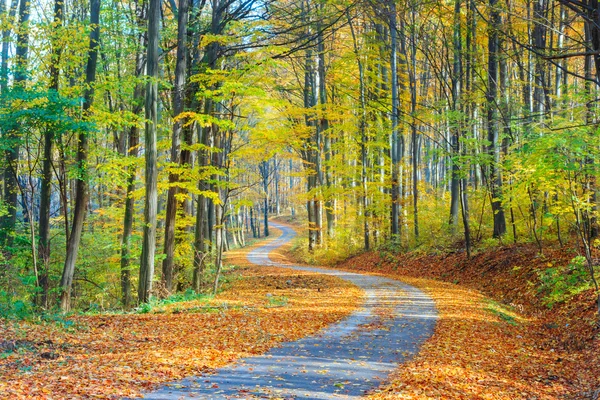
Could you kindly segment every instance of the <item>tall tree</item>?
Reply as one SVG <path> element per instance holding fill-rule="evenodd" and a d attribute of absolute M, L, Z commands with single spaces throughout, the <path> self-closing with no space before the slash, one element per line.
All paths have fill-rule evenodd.
<path fill-rule="evenodd" d="M 367 151 L 368 133 L 367 135 L 366 84 L 364 68 L 359 49 L 357 38 L 352 19 L 349 13 L 347 17 L 353 43 L 353 48 L 359 73 L 359 126 L 360 140 L 361 162 L 361 175 L 362 189 L 361 200 L 362 204 L 364 221 L 363 226 L 363 233 L 364 249 L 368 251 L 370 248 L 370 233 L 368 203 L 368 189 L 367 160 L 368 156 Z"/>
<path fill-rule="evenodd" d="M 38 300 L 38 304 L 46 309 L 48 300 L 49 278 L 48 273 L 50 253 L 50 216 L 52 173 L 53 141 L 55 132 L 47 130 L 44 133 L 43 165 L 42 171 L 39 217 L 39 233 L 38 256 L 42 263 L 42 267 L 40 273 L 40 284 L 41 295 Z M 58 42 L 63 19 L 64 7 L 64 0 L 55 0 L 52 43 L 52 53 L 50 69 L 50 90 L 55 92 L 58 96 L 59 87 L 60 69 L 60 62 L 62 49 Z"/>
<path fill-rule="evenodd" d="M 121 241 L 121 257 L 120 261 L 121 277 L 121 301 L 124 308 L 128 309 L 132 303 L 131 284 L 131 238 L 133 230 L 134 212 L 135 201 L 133 194 L 135 187 L 137 169 L 135 163 L 131 163 L 127 171 L 127 181 L 125 205 L 123 220 L 123 231 Z M 140 79 L 144 73 L 145 59 L 143 54 L 143 50 L 147 42 L 146 34 L 139 32 L 136 38 L 135 76 L 137 80 L 133 92 L 133 96 L 132 113 L 136 116 L 141 113 L 144 104 L 144 86 Z M 138 155 L 138 149 L 140 134 L 140 129 L 136 120 L 130 127 L 128 138 L 127 155 L 134 160 Z M 144 24 L 147 8 L 145 2 L 135 2 L 135 7 L 134 11 L 136 19 L 136 24 L 139 28 Z"/>
<path fill-rule="evenodd" d="M 391 1 L 389 7 L 389 13 L 388 20 L 391 40 L 390 47 L 391 100 L 391 119 L 392 123 L 391 142 L 391 178 L 392 182 L 391 191 L 391 236 L 397 240 L 400 240 L 400 212 L 401 208 L 400 201 L 400 178 L 399 174 L 400 164 L 400 149 L 401 145 L 399 135 L 399 116 L 400 106 L 398 88 L 398 29 L 396 1 Z"/>
<path fill-rule="evenodd" d="M 497 101 L 498 99 L 498 82 L 499 34 L 501 27 L 501 21 L 499 5 L 497 0 L 489 0 L 490 20 L 488 34 L 488 72 L 486 100 L 487 112 L 488 134 L 488 153 L 490 157 L 490 162 L 488 178 L 488 185 L 490 189 L 491 200 L 493 216 L 493 237 L 500 237 L 506 233 L 506 224 L 504 210 L 502 204 L 502 186 L 501 163 L 501 145 L 499 137 L 499 125 Z"/>
<path fill-rule="evenodd" d="M 187 45 L 189 5 L 189 0 L 180 0 L 177 14 L 178 18 L 177 51 L 176 56 L 175 83 L 173 91 L 173 116 L 175 119 L 173 123 L 171 153 L 171 164 L 181 164 L 181 138 L 183 122 L 179 117 L 184 110 L 186 89 L 187 55 L 188 52 Z M 164 248 L 165 258 L 162 265 L 163 281 L 168 292 L 173 291 L 175 232 L 176 219 L 178 202 L 177 199 L 179 177 L 177 173 L 171 173 L 169 176 L 169 185 L 166 210 Z"/>
<path fill-rule="evenodd" d="M 161 6 L 160 0 L 150 0 L 148 15 L 148 42 L 146 68 L 148 80 L 146 86 L 145 117 L 146 115 L 145 132 L 145 185 L 146 191 L 144 213 L 143 239 L 138 288 L 138 301 L 143 304 L 150 300 L 153 281 L 156 244 L 157 212 L 158 203 L 157 180 L 157 147 L 158 101 L 159 43 L 159 37 Z"/>
<path fill-rule="evenodd" d="M 87 164 L 88 154 L 88 133 L 83 129 L 78 136 L 77 149 L 77 161 L 78 175 L 76 181 L 76 185 L 74 213 L 63 272 L 61 279 L 61 292 L 60 307 L 63 312 L 71 311 L 71 291 L 77 257 L 85 218 L 88 199 L 88 168 Z M 100 31 L 99 19 L 100 15 L 100 0 L 90 0 L 90 22 L 91 28 L 89 38 L 89 48 L 84 93 L 83 112 L 84 118 L 89 118 L 90 111 L 94 97 L 94 85 L 96 77 L 96 71 Z"/>

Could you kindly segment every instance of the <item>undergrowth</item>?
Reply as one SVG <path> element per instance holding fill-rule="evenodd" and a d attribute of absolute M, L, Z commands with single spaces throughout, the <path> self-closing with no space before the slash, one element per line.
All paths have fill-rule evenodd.
<path fill-rule="evenodd" d="M 547 307 L 551 308 L 555 305 L 567 301 L 576 295 L 592 288 L 592 284 L 589 271 L 586 265 L 586 259 L 582 256 L 577 256 L 570 260 L 569 265 L 555 265 L 551 262 L 547 262 L 547 268 L 536 270 L 539 280 L 539 285 L 536 290 L 543 296 L 542 300 Z"/>

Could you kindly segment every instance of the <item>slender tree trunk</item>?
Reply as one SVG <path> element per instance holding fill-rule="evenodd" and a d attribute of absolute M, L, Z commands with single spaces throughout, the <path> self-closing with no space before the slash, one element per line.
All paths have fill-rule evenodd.
<path fill-rule="evenodd" d="M 40 198 L 39 221 L 39 232 L 38 255 L 42 266 L 39 277 L 40 293 L 37 300 L 37 304 L 44 308 L 48 308 L 48 299 L 49 279 L 48 272 L 50 253 L 50 216 L 52 173 L 52 168 L 53 138 L 54 132 L 47 130 L 44 133 L 44 145 L 42 167 Z M 59 67 L 62 50 L 61 46 L 56 43 L 57 39 L 56 35 L 61 33 L 55 31 L 52 41 L 52 46 L 53 50 L 50 69 L 50 90 L 55 92 L 58 96 L 60 71 Z M 64 8 L 63 0 L 55 0 L 54 9 L 54 29 L 58 30 L 62 27 L 62 23 Z"/>
<path fill-rule="evenodd" d="M 461 56 L 462 50 L 460 17 L 461 13 L 461 0 L 455 0 L 454 17 L 453 48 L 454 52 L 453 57 L 452 90 L 452 101 L 451 108 L 455 116 L 451 122 L 452 136 L 451 142 L 452 156 L 451 160 L 452 164 L 451 187 L 450 216 L 450 224 L 453 231 L 458 224 L 458 216 L 460 197 L 460 185 L 459 146 L 460 130 L 462 126 L 462 117 L 457 116 L 461 108 L 462 80 L 462 63 Z"/>
<path fill-rule="evenodd" d="M 319 94 L 320 113 L 318 130 L 323 141 L 323 152 L 325 164 L 324 171 L 319 172 L 324 175 L 324 185 L 326 189 L 324 207 L 326 216 L 327 234 L 327 238 L 333 238 L 334 233 L 333 195 L 331 192 L 332 181 L 331 172 L 331 134 L 329 131 L 329 121 L 327 115 L 327 92 L 326 79 L 325 56 L 325 47 L 324 43 L 323 30 L 318 22 L 317 27 L 319 33 L 317 38 L 318 64 L 317 70 L 319 78 L 318 90 Z"/>
<path fill-rule="evenodd" d="M 194 245 L 194 286 L 197 293 L 201 290 L 202 281 L 204 273 L 204 262 L 209 252 L 209 249 L 206 243 L 211 238 L 208 234 L 208 216 L 209 210 L 208 205 L 208 198 L 203 193 L 209 191 L 209 183 L 202 179 L 198 184 L 200 192 L 198 196 L 195 228 Z M 209 145 L 209 127 L 201 127 L 199 133 L 199 143 L 203 144 L 204 148 L 198 151 L 198 161 L 200 168 L 207 167 L 209 163 L 208 145 Z M 208 98 L 204 104 L 204 111 L 208 116 L 212 111 L 212 100 Z"/>
<path fill-rule="evenodd" d="M 391 144 L 391 172 L 392 184 L 391 191 L 392 209 L 391 234 L 393 239 L 400 240 L 400 179 L 399 175 L 400 161 L 400 144 L 398 128 L 399 120 L 399 108 L 397 51 L 398 45 L 397 40 L 398 32 L 397 15 L 395 0 L 390 3 L 389 25 L 391 40 L 391 48 L 390 59 L 392 115 L 391 116 L 392 125 Z"/>
<path fill-rule="evenodd" d="M 291 198 L 293 194 L 294 183 L 294 179 L 292 175 L 293 169 L 293 161 L 290 157 L 289 164 L 289 169 L 290 173 L 289 178 L 289 186 L 288 201 L 290 204 L 291 210 L 291 214 L 292 218 L 295 217 L 295 207 L 293 201 L 291 201 Z"/>
<path fill-rule="evenodd" d="M 0 65 L 0 92 L 5 95 L 8 90 L 8 76 L 9 72 L 8 70 L 9 52 L 11 29 L 7 27 L 2 30 L 1 62 Z M 9 10 L 6 10 L 4 1 L 2 1 L 2 15 L 6 14 L 8 15 L 7 22 L 13 24 L 19 3 L 19 0 L 11 0 Z"/>
<path fill-rule="evenodd" d="M 262 161 L 259 166 L 260 173 L 262 178 L 262 182 L 264 194 L 263 203 L 264 232 L 264 236 L 269 237 L 268 215 L 269 209 L 269 184 L 270 172 L 269 161 Z"/>
<path fill-rule="evenodd" d="M 131 238 L 133 229 L 135 200 L 133 194 L 135 187 L 137 169 L 134 163 L 131 163 L 128 169 L 128 173 L 123 224 L 123 233 L 121 243 L 121 258 L 120 262 L 121 276 L 121 301 L 124 308 L 127 309 L 131 307 L 132 303 L 131 272 Z M 124 155 L 133 159 L 137 158 L 140 133 L 137 124 L 133 124 L 130 128 L 127 149 L 124 149 Z M 136 68 L 135 73 L 137 78 L 140 78 L 144 72 L 145 60 L 142 50 L 145 48 L 147 40 L 146 35 L 142 33 L 138 37 L 138 46 L 136 52 Z M 144 93 L 144 84 L 138 81 L 134 89 L 132 114 L 138 115 L 142 112 Z M 136 3 L 137 8 L 136 13 L 138 26 L 142 26 L 146 16 L 146 8 Z"/>
<path fill-rule="evenodd" d="M 594 117 L 595 97 L 596 97 L 592 88 L 592 81 L 594 76 L 592 72 L 592 65 L 594 65 L 596 70 L 595 76 L 597 85 L 600 85 L 600 70 L 600 55 L 597 53 L 600 49 L 600 27 L 596 24 L 600 23 L 600 15 L 597 14 L 600 10 L 600 4 L 594 0 L 595 7 L 588 9 L 589 18 L 585 25 L 585 38 L 588 45 L 596 54 L 594 55 L 587 55 L 584 60 L 585 81 L 584 86 L 586 96 L 586 113 L 585 120 L 591 137 L 597 130 L 597 124 Z M 588 242 L 590 243 L 598 236 L 600 229 L 598 225 L 597 211 L 598 209 L 598 191 L 596 174 L 587 172 L 585 175 L 585 181 L 584 185 L 589 197 L 590 209 L 583 212 L 582 221 L 588 236 Z M 594 165 L 597 161 L 593 157 L 589 155 L 585 157 L 585 164 L 590 171 L 594 171 Z"/>
<path fill-rule="evenodd" d="M 488 129 L 488 143 L 489 141 L 488 154 L 490 155 L 489 184 L 492 198 L 493 226 L 493 236 L 498 238 L 505 234 L 506 230 L 506 225 L 504 211 L 501 201 L 502 193 L 502 179 L 500 165 L 500 149 L 498 115 L 496 103 L 498 99 L 498 68 L 500 16 L 498 6 L 498 0 L 489 0 L 490 14 L 490 22 L 488 44 L 488 89 L 486 94 Z"/>
<path fill-rule="evenodd" d="M 132 303 L 131 286 L 131 269 L 130 265 L 131 259 L 131 237 L 133 229 L 134 213 L 134 207 L 135 201 L 133 194 L 135 187 L 136 170 L 135 166 L 130 166 L 128 172 L 123 227 L 123 233 L 121 243 L 121 258 L 120 262 L 121 272 L 121 299 L 123 307 L 128 310 Z M 128 157 L 132 158 L 136 158 L 138 153 L 137 148 L 139 144 L 139 128 L 136 126 L 132 126 L 129 135 Z M 144 89 L 139 85 L 135 88 L 134 98 L 140 98 Z"/>
<path fill-rule="evenodd" d="M 361 177 L 362 189 L 361 200 L 363 211 L 363 227 L 364 249 L 370 251 L 370 233 L 369 220 L 370 216 L 368 208 L 368 184 L 367 167 L 368 161 L 367 146 L 368 142 L 367 127 L 366 96 L 364 67 L 360 55 L 355 30 L 353 26 L 352 19 L 348 13 L 347 18 L 353 41 L 353 48 L 359 72 L 359 103 L 360 107 L 359 116 L 359 130 L 361 138 L 360 146 L 361 152 Z"/>
<path fill-rule="evenodd" d="M 157 200 L 157 151 L 156 147 L 158 115 L 158 59 L 161 4 L 160 0 L 149 0 L 148 23 L 147 75 L 149 79 L 146 88 L 145 112 L 146 116 L 145 133 L 145 161 L 146 167 L 145 176 L 146 196 L 145 200 L 143 240 L 138 287 L 138 302 L 143 303 L 150 301 L 154 271 L 154 258 L 156 247 Z"/>
<path fill-rule="evenodd" d="M 77 164 L 79 172 L 76 183 L 75 207 L 65 263 L 61 280 L 61 294 L 60 307 L 63 312 L 70 312 L 71 302 L 71 290 L 75 269 L 75 265 L 79 248 L 88 200 L 88 178 L 87 173 L 88 141 L 87 132 L 82 132 L 78 135 L 77 156 Z M 93 102 L 94 90 L 93 86 L 95 81 L 100 31 L 99 21 L 100 7 L 100 0 L 91 0 L 90 24 L 91 28 L 88 60 L 86 70 L 86 88 L 84 92 L 83 114 L 85 118 L 89 117 L 89 113 Z"/>
<path fill-rule="evenodd" d="M 267 237 L 269 236 L 269 232 L 268 215 L 268 199 L 266 196 L 263 201 L 264 201 L 263 215 L 264 219 L 264 236 Z"/>
<path fill-rule="evenodd" d="M 205 234 L 205 230 L 204 226 L 206 221 L 206 203 L 205 198 L 201 193 L 197 199 L 197 208 L 195 229 L 194 250 L 194 259 L 193 282 L 194 290 L 198 293 L 201 291 L 202 281 L 204 273 L 204 262 L 206 255 Z"/>
<path fill-rule="evenodd" d="M 275 213 L 278 217 L 280 215 L 281 199 L 280 186 L 279 179 L 280 175 L 279 168 L 279 163 L 276 154 L 273 159 L 274 177 L 275 199 Z"/>
<path fill-rule="evenodd" d="M 175 75 L 175 86 L 173 92 L 173 115 L 174 119 L 172 135 L 171 164 L 181 163 L 180 156 L 180 145 L 183 121 L 176 118 L 184 111 L 185 97 L 185 90 L 187 62 L 187 31 L 189 0 L 179 0 L 178 17 L 177 56 Z M 179 176 L 175 173 L 169 174 L 169 188 L 167 198 L 167 202 L 165 222 L 165 231 L 164 248 L 165 258 L 162 266 L 163 278 L 163 282 L 168 292 L 173 292 L 175 234 L 176 216 L 178 203 L 177 199 Z"/>
<path fill-rule="evenodd" d="M 217 225 L 215 232 L 216 255 L 215 260 L 215 266 L 216 270 L 214 282 L 213 287 L 213 295 L 216 295 L 218 291 L 220 274 L 221 274 L 222 264 L 223 245 L 224 245 L 223 231 L 222 227 L 224 222 L 223 219 L 223 209 L 222 205 L 218 204 L 215 207 L 215 217 Z"/>

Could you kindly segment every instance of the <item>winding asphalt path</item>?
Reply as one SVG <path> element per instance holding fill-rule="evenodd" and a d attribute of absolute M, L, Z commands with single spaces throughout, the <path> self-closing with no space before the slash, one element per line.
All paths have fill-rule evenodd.
<path fill-rule="evenodd" d="M 437 313 L 432 299 L 416 288 L 395 280 L 386 278 L 318 268 L 282 265 L 270 260 L 269 253 L 295 237 L 294 229 L 272 222 L 273 227 L 282 230 L 283 234 L 277 239 L 250 252 L 247 257 L 254 264 L 277 266 L 338 276 L 351 282 L 362 288 L 366 294 L 366 300 L 362 307 L 345 319 L 328 327 L 317 334 L 294 342 L 285 343 L 263 355 L 242 359 L 228 366 L 218 369 L 215 374 L 192 377 L 171 383 L 145 395 L 145 399 L 235 399 L 266 398 L 301 399 L 358 399 L 367 392 L 378 387 L 392 371 L 415 354 L 423 342 L 432 335 L 436 321 Z"/>

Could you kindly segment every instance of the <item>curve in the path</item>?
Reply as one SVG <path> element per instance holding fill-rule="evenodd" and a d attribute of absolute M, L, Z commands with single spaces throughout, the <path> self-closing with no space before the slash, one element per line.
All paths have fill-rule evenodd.
<path fill-rule="evenodd" d="M 273 222 L 272 226 L 283 231 L 281 237 L 248 253 L 248 259 L 255 264 L 277 266 L 334 275 L 350 281 L 366 291 L 366 300 L 362 307 L 345 319 L 328 327 L 317 334 L 294 342 L 285 343 L 263 355 L 239 360 L 231 365 L 218 369 L 215 374 L 187 378 L 164 386 L 158 390 L 144 395 L 148 399 L 180 399 L 184 398 L 205 399 L 273 398 L 294 399 L 356 399 L 380 385 L 392 371 L 416 353 L 423 342 L 432 335 L 437 316 L 434 304 L 431 298 L 415 287 L 387 278 L 319 268 L 282 265 L 270 260 L 269 253 L 289 241 L 295 234 L 294 229 Z"/>

